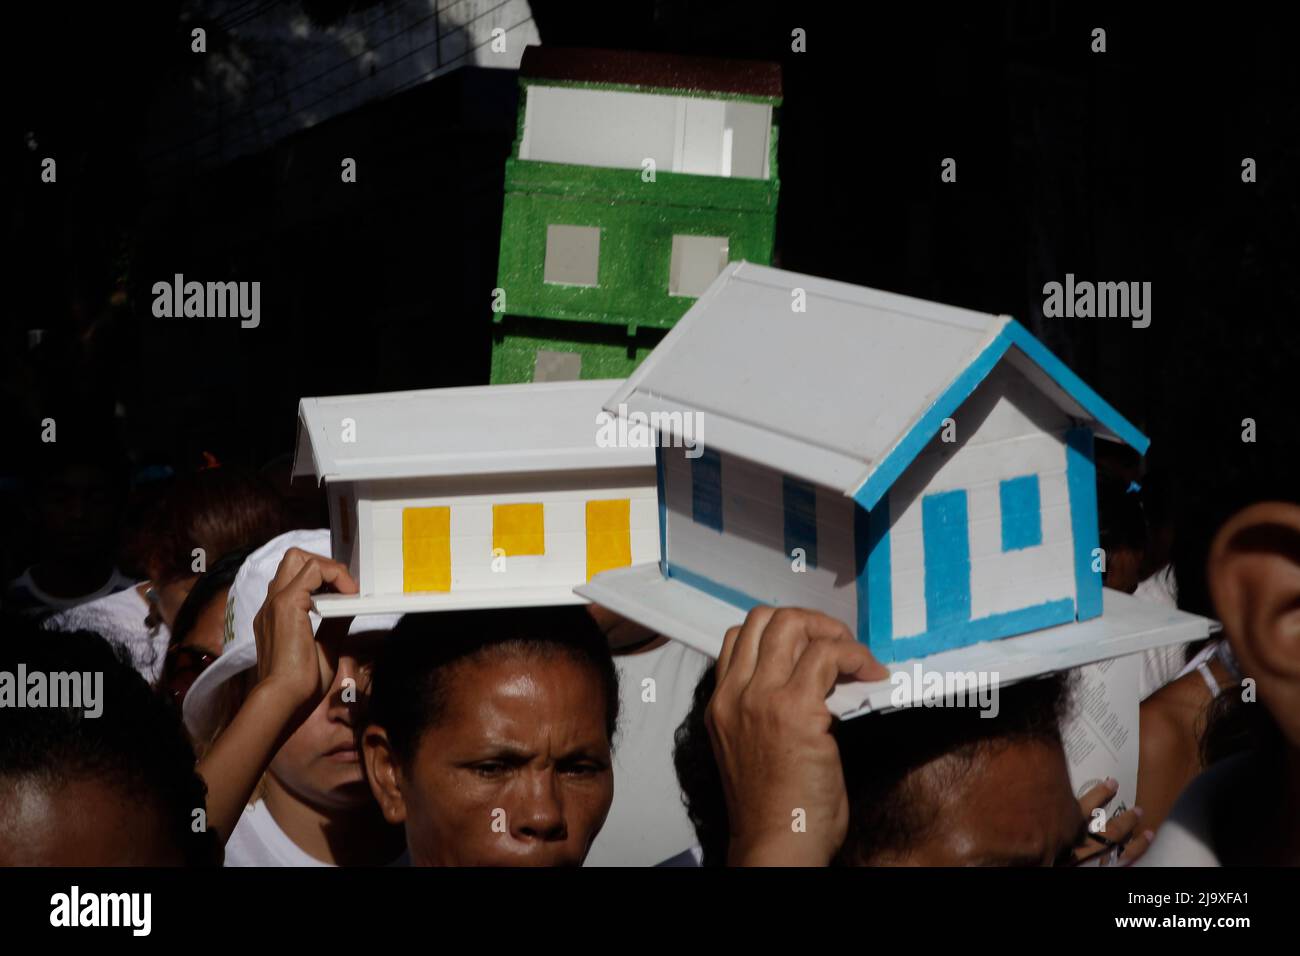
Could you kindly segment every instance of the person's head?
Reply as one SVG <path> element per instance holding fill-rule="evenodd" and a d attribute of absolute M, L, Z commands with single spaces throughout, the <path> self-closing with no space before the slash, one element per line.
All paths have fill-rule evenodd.
<path fill-rule="evenodd" d="M 1176 563 L 1180 607 L 1220 619 L 1241 679 L 1251 679 L 1252 694 L 1242 685 L 1216 696 L 1200 741 L 1202 759 L 1208 764 L 1246 749 L 1280 756 L 1286 748 L 1300 748 L 1300 646 L 1296 637 L 1296 581 L 1300 568 L 1296 519 L 1300 511 L 1300 495 L 1293 474 L 1297 447 L 1284 445 L 1247 447 L 1235 457 L 1225 457 L 1224 471 L 1197 496 L 1189 534 L 1180 527 Z"/>
<path fill-rule="evenodd" d="M 325 815 L 348 813 L 373 806 L 373 799 L 366 783 L 360 748 L 360 735 L 370 696 L 371 670 L 377 647 L 383 640 L 379 632 L 346 633 L 338 620 L 324 622 L 316 637 L 326 651 L 332 681 L 323 697 L 277 750 L 253 796 L 254 800 L 281 797 Z M 211 701 L 210 730 L 200 740 L 201 750 L 209 749 L 245 703 L 257 680 L 256 666 L 241 669 L 215 690 Z"/>
<path fill-rule="evenodd" d="M 570 606 L 454 612 L 406 616 L 384 647 L 375 671 L 364 753 L 371 788 L 389 822 L 404 824 L 412 862 L 418 865 L 578 865 L 583 861 L 609 810 L 613 795 L 612 744 L 618 716 L 618 677 L 604 636 L 584 607 Z"/>
<path fill-rule="evenodd" d="M 222 853 L 213 833 L 194 825 L 205 811 L 205 787 L 195 771 L 195 757 L 176 715 L 132 667 L 128 653 L 87 632 L 49 633 L 23 630 L 0 641 L 0 683 L 8 682 L 11 691 L 26 695 L 27 707 L 0 706 L 0 865 L 120 866 L 125 865 L 216 865 Z M 45 706 L 32 706 L 36 674 L 42 675 Z M 81 687 L 81 699 L 62 697 L 71 691 L 74 676 Z M 26 676 L 26 687 L 17 685 L 20 666 Z"/>
<path fill-rule="evenodd" d="M 1000 688 L 998 715 L 985 718 L 974 708 L 918 708 L 836 722 L 833 732 L 840 752 L 849 804 L 847 837 L 834 862 L 841 865 L 1049 865 L 1067 860 L 1084 822 L 1070 783 L 1058 725 L 1068 696 L 1065 677 L 1056 675 Z M 706 709 L 714 688 L 714 669 L 710 668 L 698 684 L 692 709 L 677 732 L 674 759 L 687 808 L 708 865 L 723 865 L 727 856 L 728 824 L 725 798 L 705 722 Z"/>
<path fill-rule="evenodd" d="M 248 552 L 240 550 L 224 556 L 197 579 L 177 614 L 171 631 L 169 644 L 157 685 L 160 692 L 178 705 L 200 672 L 222 654 L 228 593 Z"/>
<path fill-rule="evenodd" d="M 1237 513 L 1220 528 L 1210 547 L 1207 576 L 1211 598 L 1243 677 L 1254 681 L 1254 698 L 1245 704 L 1242 690 L 1223 695 L 1253 728 L 1251 745 L 1275 745 L 1279 736 L 1291 750 L 1300 751 L 1300 504 L 1287 500 L 1255 502 Z"/>
<path fill-rule="evenodd" d="M 171 628 L 189 591 L 199 578 L 196 550 L 201 552 L 203 563 L 198 567 L 211 567 L 227 554 L 261 546 L 286 528 L 280 499 L 264 479 L 230 466 L 208 468 L 175 480 L 151 513 L 138 544 L 144 568 L 151 582 L 151 601 L 162 620 Z"/>
<path fill-rule="evenodd" d="M 1103 473 L 1098 477 L 1098 504 L 1100 544 L 1106 556 L 1103 579 L 1106 587 L 1132 594 L 1142 580 L 1148 540 L 1141 493 L 1136 483 L 1130 480 Z"/>
<path fill-rule="evenodd" d="M 326 654 L 330 684 L 325 695 L 276 752 L 254 797 L 282 798 L 327 814 L 375 808 L 362 769 L 359 738 L 370 689 L 370 672 L 375 650 L 397 621 L 394 615 L 371 615 L 351 619 L 315 620 L 316 638 Z M 257 646 L 253 620 L 266 598 L 269 585 L 287 550 L 292 546 L 316 554 L 328 554 L 331 546 L 328 530 L 295 531 L 277 537 L 249 555 L 238 568 L 228 594 L 220 656 L 196 677 L 182 704 L 188 727 L 202 748 L 210 747 L 243 705 L 257 680 Z"/>

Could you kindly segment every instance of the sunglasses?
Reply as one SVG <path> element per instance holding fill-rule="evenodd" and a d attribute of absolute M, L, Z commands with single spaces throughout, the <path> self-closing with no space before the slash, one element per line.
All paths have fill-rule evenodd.
<path fill-rule="evenodd" d="M 160 683 L 168 697 L 179 707 L 185 696 L 196 679 L 219 655 L 211 653 L 201 648 L 185 644 L 176 644 L 169 648 L 166 653 Z"/>

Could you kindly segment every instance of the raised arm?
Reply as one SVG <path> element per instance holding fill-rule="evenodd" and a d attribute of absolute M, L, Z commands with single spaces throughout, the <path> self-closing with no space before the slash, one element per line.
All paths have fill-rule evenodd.
<path fill-rule="evenodd" d="M 332 666 L 315 639 L 309 615 L 311 594 L 327 586 L 344 593 L 355 593 L 358 588 L 344 564 L 291 547 L 285 554 L 268 589 L 267 599 L 254 619 L 258 680 L 237 714 L 198 764 L 198 772 L 207 785 L 208 824 L 223 842 L 229 838 L 246 803 L 280 747 L 310 713 L 333 680 Z"/>

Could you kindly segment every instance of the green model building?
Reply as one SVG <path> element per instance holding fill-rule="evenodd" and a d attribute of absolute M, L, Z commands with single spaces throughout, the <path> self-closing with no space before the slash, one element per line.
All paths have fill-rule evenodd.
<path fill-rule="evenodd" d="M 771 264 L 778 192 L 776 107 L 781 103 L 781 78 L 778 64 L 643 53 L 528 47 L 521 62 L 518 132 L 507 168 L 500 254 L 491 377 L 492 383 L 626 377 L 731 260 Z"/>

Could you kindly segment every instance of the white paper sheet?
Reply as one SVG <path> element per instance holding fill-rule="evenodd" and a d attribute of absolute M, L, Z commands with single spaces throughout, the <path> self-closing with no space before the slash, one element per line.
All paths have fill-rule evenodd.
<path fill-rule="evenodd" d="M 1076 668 L 1072 697 L 1072 713 L 1062 726 L 1062 735 L 1072 784 L 1076 797 L 1080 797 L 1107 777 L 1113 777 L 1119 784 L 1117 795 L 1103 808 L 1107 822 L 1135 804 L 1139 755 L 1139 681 L 1142 665 L 1142 654 L 1132 654 Z M 1101 864 L 1098 856 L 1093 865 Z"/>

